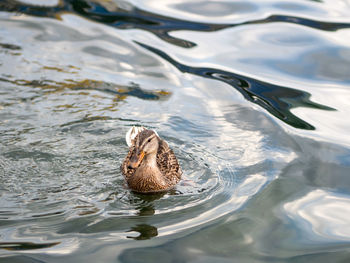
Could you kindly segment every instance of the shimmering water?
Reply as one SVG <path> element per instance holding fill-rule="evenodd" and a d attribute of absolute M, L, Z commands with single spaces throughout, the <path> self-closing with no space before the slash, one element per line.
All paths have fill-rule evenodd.
<path fill-rule="evenodd" d="M 345 0 L 306 1 L 223 1 L 144 1 L 2 0 L 0 7 L 0 262 L 350 262 L 350 109 L 350 2 Z M 179 159 L 186 178 L 173 191 L 156 195 L 140 195 L 130 192 L 125 186 L 119 167 L 128 150 L 124 138 L 125 132 L 133 125 L 143 125 L 157 130 L 160 136 L 167 140 Z"/>

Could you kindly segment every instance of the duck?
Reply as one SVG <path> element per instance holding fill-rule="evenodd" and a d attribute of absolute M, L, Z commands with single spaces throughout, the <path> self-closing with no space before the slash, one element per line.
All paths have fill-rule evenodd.
<path fill-rule="evenodd" d="M 137 193 L 155 193 L 164 192 L 174 188 L 181 179 L 182 171 L 178 161 L 173 151 L 165 140 L 161 139 L 155 130 L 132 126 L 126 134 L 126 142 L 129 147 L 129 151 L 120 168 L 128 186 L 131 190 Z"/>

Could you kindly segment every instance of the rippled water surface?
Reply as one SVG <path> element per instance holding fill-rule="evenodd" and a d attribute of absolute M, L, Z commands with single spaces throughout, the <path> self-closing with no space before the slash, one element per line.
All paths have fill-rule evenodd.
<path fill-rule="evenodd" d="M 350 2 L 345 0 L 253 1 L 187 1 L 49 0 L 2 0 L 0 4 L 0 262 L 164 262 L 350 262 L 350 107 Z M 123 136 L 132 125 L 143 125 L 157 130 L 175 151 L 184 172 L 184 178 L 174 190 L 158 195 L 141 195 L 130 192 L 126 187 L 119 167 L 128 150 Z"/>

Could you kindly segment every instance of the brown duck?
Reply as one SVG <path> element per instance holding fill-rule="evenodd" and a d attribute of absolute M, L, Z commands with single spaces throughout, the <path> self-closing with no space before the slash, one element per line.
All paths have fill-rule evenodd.
<path fill-rule="evenodd" d="M 176 157 L 172 150 L 169 147 L 166 141 L 161 139 L 154 130 L 146 129 L 143 127 L 132 127 L 126 135 L 126 141 L 130 148 L 128 153 L 124 161 L 121 166 L 121 170 L 130 189 L 136 192 L 143 193 L 152 193 L 165 191 L 171 189 L 180 181 L 182 172 Z"/>

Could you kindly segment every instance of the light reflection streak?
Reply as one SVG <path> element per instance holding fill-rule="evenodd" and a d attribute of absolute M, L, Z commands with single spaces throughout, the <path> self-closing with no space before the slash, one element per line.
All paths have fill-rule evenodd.
<path fill-rule="evenodd" d="M 252 196 L 252 192 L 258 192 L 264 185 L 267 181 L 267 176 L 260 174 L 255 174 L 247 177 L 236 189 L 236 191 L 226 201 L 221 203 L 217 206 L 205 212 L 194 218 L 188 219 L 179 223 L 164 227 L 158 228 L 158 236 L 164 236 L 180 232 L 186 230 L 190 230 L 194 231 L 197 227 L 208 223 L 210 222 L 214 223 L 216 219 L 220 218 L 238 209 Z M 188 232 L 185 233 L 188 234 Z"/>
<path fill-rule="evenodd" d="M 228 23 L 232 21 L 241 21 L 248 20 L 252 17 L 256 17 L 260 18 L 271 14 L 278 13 L 295 14 L 298 10 L 309 17 L 328 17 L 334 20 L 348 20 L 348 13 L 346 12 L 349 4 L 344 1 L 324 0 L 322 4 L 311 2 L 313 1 L 285 1 L 282 3 L 276 3 L 276 1 L 238 1 L 222 0 L 214 1 L 209 4 L 205 1 L 186 1 L 182 0 L 160 1 L 151 0 L 149 1 L 131 0 L 130 2 L 135 6 L 141 7 L 143 9 L 163 14 L 168 16 L 185 19 L 199 21 L 203 21 L 201 20 L 216 22 L 219 20 Z M 193 3 L 196 3 L 200 8 L 193 8 Z"/>
<path fill-rule="evenodd" d="M 283 207 L 288 217 L 306 234 L 308 239 L 320 241 L 334 241 L 332 242 L 341 241 L 350 241 L 350 196 L 342 194 L 334 193 L 319 189 L 307 193 L 305 196 L 285 204 Z"/>

